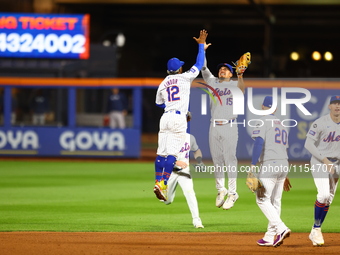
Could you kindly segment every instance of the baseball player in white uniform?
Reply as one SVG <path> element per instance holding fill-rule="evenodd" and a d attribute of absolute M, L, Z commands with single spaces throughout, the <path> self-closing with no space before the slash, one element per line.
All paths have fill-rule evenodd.
<path fill-rule="evenodd" d="M 260 162 L 261 165 L 258 177 L 263 184 L 264 192 L 257 191 L 256 201 L 259 207 L 268 220 L 269 221 L 267 231 L 262 239 L 258 240 L 257 244 L 261 246 L 272 246 L 276 247 L 282 244 L 284 239 L 290 236 L 291 231 L 285 224 L 280 217 L 281 209 L 281 201 L 284 183 L 289 170 L 287 150 L 288 146 L 288 131 L 281 123 L 281 121 L 272 114 L 260 117 L 259 122 L 254 129 L 252 133 L 252 137 L 254 140 L 254 144 L 251 167 L 252 171 L 255 171 L 257 162 Z M 272 96 L 266 96 L 262 105 L 262 110 L 269 110 L 272 106 Z M 276 109 L 272 111 L 275 113 Z"/>
<path fill-rule="evenodd" d="M 167 182 L 173 169 L 175 163 L 177 159 L 180 149 L 184 143 L 186 135 L 187 124 L 186 115 L 188 111 L 190 94 L 190 89 L 192 81 L 197 77 L 203 65 L 205 54 L 204 47 L 206 43 L 207 31 L 201 29 L 199 38 L 194 38 L 198 44 L 199 48 L 196 63 L 186 72 L 182 73 L 182 67 L 184 63 L 177 58 L 171 58 L 167 64 L 168 75 L 161 83 L 158 88 L 156 96 L 156 105 L 165 109 L 160 121 L 160 129 L 158 135 L 158 144 L 157 155 L 155 162 L 156 182 L 154 188 L 154 192 L 157 198 L 166 201 L 167 199 Z"/>
<path fill-rule="evenodd" d="M 238 81 L 230 80 L 233 75 L 233 70 L 232 66 L 226 63 L 222 63 L 217 66 L 218 72 L 218 77 L 215 77 L 210 71 L 207 66 L 207 62 L 206 59 L 202 71 L 202 75 L 205 82 L 216 90 L 222 101 L 222 105 L 211 100 L 210 99 L 211 120 L 209 135 L 209 142 L 210 150 L 215 170 L 214 174 L 218 193 L 216 200 L 216 206 L 220 208 L 222 205 L 225 210 L 231 209 L 239 196 L 236 191 L 237 187 L 237 164 L 236 151 L 238 139 L 238 128 L 237 124 L 232 125 L 236 120 L 237 116 L 233 114 L 233 95 L 229 88 L 232 86 L 238 86 L 244 94 L 245 86 L 243 79 L 243 72 L 237 75 Z M 225 186 L 225 173 L 226 169 L 228 176 L 228 191 Z M 206 50 L 211 44 L 207 44 L 205 48 Z M 217 119 L 221 119 L 226 120 L 218 122 Z M 227 200 L 224 199 L 227 194 L 228 196 Z"/>
<path fill-rule="evenodd" d="M 202 161 L 202 153 L 198 146 L 195 138 L 193 135 L 186 133 L 186 137 L 185 142 L 182 147 L 178 156 L 175 167 L 172 172 L 168 182 L 167 201 L 163 202 L 168 205 L 174 201 L 176 189 L 178 184 L 181 188 L 185 197 L 190 211 L 193 219 L 193 224 L 195 228 L 204 228 L 204 227 L 200 218 L 199 215 L 198 203 L 196 197 L 193 184 L 193 181 L 190 174 L 189 161 L 189 156 L 190 151 L 194 151 L 194 157 L 196 160 L 198 165 L 204 165 Z M 178 164 L 183 165 L 183 164 L 188 165 L 184 168 L 179 167 Z M 188 113 L 188 122 L 191 118 L 191 113 Z"/>
<path fill-rule="evenodd" d="M 330 113 L 315 120 L 311 126 L 306 138 L 305 147 L 312 155 L 310 163 L 310 170 L 312 173 L 317 190 L 317 196 L 314 207 L 314 223 L 309 238 L 312 242 L 314 246 L 320 246 L 324 245 L 324 241 L 321 229 L 322 224 L 326 216 L 335 194 L 338 183 L 340 158 L 340 95 L 331 97 L 329 106 Z"/>

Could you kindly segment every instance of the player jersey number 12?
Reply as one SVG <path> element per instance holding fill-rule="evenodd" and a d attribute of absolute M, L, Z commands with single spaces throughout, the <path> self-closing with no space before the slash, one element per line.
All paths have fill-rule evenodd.
<path fill-rule="evenodd" d="M 179 93 L 179 87 L 177 86 L 170 86 L 172 87 L 168 87 L 167 90 L 168 96 L 168 100 L 169 102 L 174 101 L 180 100 L 180 97 L 175 96 Z"/>

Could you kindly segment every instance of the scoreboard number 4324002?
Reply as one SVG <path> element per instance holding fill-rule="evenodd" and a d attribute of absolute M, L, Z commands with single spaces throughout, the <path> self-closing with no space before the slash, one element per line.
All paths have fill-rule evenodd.
<path fill-rule="evenodd" d="M 53 54 L 54 53 L 59 52 L 63 54 L 71 53 L 80 54 L 85 52 L 85 44 L 86 40 L 85 36 L 81 34 L 71 35 L 67 34 L 63 34 L 59 36 L 52 33 L 47 35 L 43 34 L 38 34 L 34 36 L 29 33 L 20 34 L 16 33 L 11 33 L 7 35 L 4 33 L 0 33 L 0 51 L 3 52 L 8 51 L 14 53 L 18 52 L 21 53 L 30 53 L 35 51 L 39 53 L 44 53 L 44 52 Z"/>
<path fill-rule="evenodd" d="M 35 14 L 26 14 L 0 13 L 0 57 L 39 58 L 74 58 L 87 59 L 89 56 L 89 14 L 82 15 L 52 14 L 47 15 Z"/>

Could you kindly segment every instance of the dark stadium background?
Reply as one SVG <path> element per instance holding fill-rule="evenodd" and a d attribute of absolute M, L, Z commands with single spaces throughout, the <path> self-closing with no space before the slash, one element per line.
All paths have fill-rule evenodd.
<path fill-rule="evenodd" d="M 197 47 L 192 37 L 198 35 L 200 29 L 205 28 L 209 33 L 208 42 L 213 43 L 207 54 L 209 66 L 213 70 L 218 63 L 236 61 L 245 51 L 252 52 L 252 63 L 244 78 L 339 78 L 340 54 L 340 2 L 336 0 L 307 1 L 303 0 L 288 1 L 282 0 L 267 0 L 259 1 L 253 0 L 225 1 L 213 0 L 199 1 L 185 0 L 180 1 L 158 0 L 132 0 L 128 1 L 110 0 L 0 0 L 1 12 L 18 12 L 90 14 L 90 30 L 91 56 L 89 60 L 68 60 L 0 59 L 0 76 L 73 77 L 164 77 L 166 73 L 166 63 L 168 59 L 175 56 L 186 62 L 183 68 L 190 68 L 195 62 Z M 145 90 L 143 108 L 146 113 L 153 108 L 154 90 Z M 323 60 L 313 61 L 310 54 L 314 51 L 318 51 L 322 54 L 326 51 L 332 52 L 334 59 L 329 62 Z M 152 132 L 157 130 L 158 117 L 161 112 L 157 109 L 156 114 L 152 114 L 155 120 L 143 125 L 143 131 Z M 120 48 L 113 45 L 118 33 L 123 33 L 126 39 L 125 45 Z M 289 56 L 292 51 L 300 52 L 301 60 L 297 61 L 290 60 Z M 109 48 L 102 45 L 106 39 L 113 43 Z M 87 109 L 95 111 L 99 109 Z"/>

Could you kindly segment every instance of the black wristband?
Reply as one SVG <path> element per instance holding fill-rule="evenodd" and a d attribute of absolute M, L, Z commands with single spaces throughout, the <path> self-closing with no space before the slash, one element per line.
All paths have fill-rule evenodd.
<path fill-rule="evenodd" d="M 196 160 L 198 164 L 202 163 L 202 157 L 197 157 Z"/>

